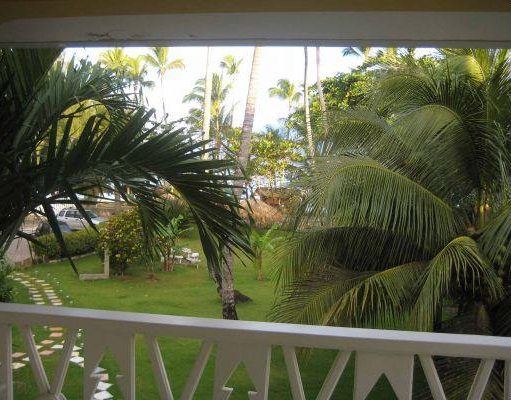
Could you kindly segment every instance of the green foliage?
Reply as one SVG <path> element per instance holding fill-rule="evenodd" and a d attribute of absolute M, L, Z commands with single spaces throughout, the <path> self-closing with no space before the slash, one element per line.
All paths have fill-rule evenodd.
<path fill-rule="evenodd" d="M 185 218 L 182 214 L 180 214 L 174 217 L 170 217 L 168 223 L 165 225 L 160 227 L 158 234 L 158 240 L 157 245 L 163 257 L 165 270 L 173 269 L 170 264 L 174 255 L 179 251 L 178 240 L 184 233 L 190 229 Z"/>
<path fill-rule="evenodd" d="M 63 235 L 66 247 L 67 253 L 62 247 L 54 234 L 44 235 L 38 238 L 38 244 L 32 245 L 35 255 L 40 257 L 45 256 L 52 260 L 62 258 L 68 256 L 66 255 L 73 256 L 85 254 L 93 252 L 96 248 L 98 241 L 98 233 L 92 229 L 86 229 L 67 233 Z"/>
<path fill-rule="evenodd" d="M 137 263 L 144 259 L 144 233 L 139 213 L 135 208 L 118 214 L 111 217 L 109 221 L 100 226 L 98 248 L 103 251 L 108 251 L 110 255 L 110 266 L 117 274 L 124 275 L 130 264 Z"/>
<path fill-rule="evenodd" d="M 272 315 L 281 321 L 338 325 L 428 330 L 443 329 L 457 325 L 463 333 L 496 334 L 510 332 L 511 310 L 507 306 L 511 292 L 509 172 L 511 168 L 511 156 L 508 136 L 511 126 L 511 68 L 507 50 L 466 50 L 443 50 L 439 61 L 416 60 L 409 54 L 400 55 L 397 51 L 382 52 L 373 61 L 371 72 L 376 78 L 368 104 L 371 109 L 345 110 L 329 115 L 328 136 L 319 139 L 320 155 L 297 185 L 303 194 L 295 220 L 296 234 L 281 247 L 282 266 L 278 273 L 280 296 Z M 439 371 L 446 380 L 446 395 L 451 398 L 464 380 L 446 363 Z M 502 398 L 502 370 L 492 376 L 488 398 Z M 458 305 L 457 315 L 444 322 L 444 307 Z M 455 368 L 466 370 L 467 365 L 460 363 Z"/>
<path fill-rule="evenodd" d="M 276 225 L 274 225 L 264 233 L 259 232 L 255 229 L 252 230 L 251 239 L 251 245 L 254 251 L 255 256 L 254 263 L 254 267 L 256 270 L 257 276 L 257 280 L 263 280 L 263 256 L 264 252 L 269 251 L 273 251 L 275 248 L 275 246 L 280 239 L 280 237 L 275 236 L 274 231 L 279 227 Z"/>
<path fill-rule="evenodd" d="M 87 219 L 80 195 L 103 197 L 103 193 L 113 190 L 128 202 L 139 206 L 143 217 L 144 237 L 142 243 L 148 252 L 153 252 L 154 234 L 158 225 L 164 223 L 166 217 L 158 189 L 163 185 L 171 185 L 187 205 L 198 227 L 210 268 L 219 269 L 222 256 L 221 249 L 224 245 L 250 254 L 248 234 L 239 212 L 240 205 L 233 194 L 234 178 L 231 174 L 236 164 L 231 160 L 205 160 L 200 157 L 205 152 L 203 143 L 190 141 L 180 130 L 164 129 L 152 123 L 152 113 L 139 106 L 128 94 L 131 83 L 106 68 L 86 62 L 55 62 L 61 51 L 57 49 L 5 49 L 0 51 L 0 153 L 2 161 L 0 168 L 0 247 L 4 246 L 16 235 L 28 237 L 18 229 L 28 213 L 44 212 L 62 248 L 66 248 L 51 204 L 72 202 Z M 90 110 L 89 104 L 94 104 L 95 113 L 77 126 L 73 126 L 86 110 Z"/>
<path fill-rule="evenodd" d="M 10 273 L 12 272 L 11 268 L 7 263 L 2 255 L 0 255 L 0 302 L 12 302 L 14 295 L 14 289 L 11 281 L 9 277 Z"/>

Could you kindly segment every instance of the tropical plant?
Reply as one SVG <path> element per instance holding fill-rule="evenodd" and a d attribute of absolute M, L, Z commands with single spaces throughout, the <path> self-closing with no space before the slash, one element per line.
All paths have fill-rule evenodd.
<path fill-rule="evenodd" d="M 265 232 L 261 233 L 254 229 L 251 235 L 251 244 L 255 254 L 254 259 L 254 267 L 256 271 L 256 279 L 260 281 L 264 280 L 263 269 L 263 258 L 264 252 L 271 251 L 275 250 L 275 246 L 280 238 L 274 236 L 274 232 L 278 227 L 277 225 L 273 225 L 272 227 Z"/>
<path fill-rule="evenodd" d="M 100 54 L 99 61 L 107 68 L 114 72 L 116 76 L 120 78 L 124 78 L 127 76 L 129 60 L 129 56 L 125 53 L 123 48 L 115 48 L 104 51 Z"/>
<path fill-rule="evenodd" d="M 81 194 L 91 197 L 91 188 L 101 199 L 103 191 L 115 190 L 130 204 L 138 204 L 141 213 L 144 232 L 143 242 L 151 252 L 156 227 L 166 220 L 159 189 L 163 185 L 171 185 L 173 189 L 188 206 L 196 224 L 209 265 L 213 273 L 220 274 L 221 249 L 225 246 L 251 254 L 248 235 L 244 222 L 239 213 L 239 203 L 233 195 L 234 177 L 230 173 L 235 165 L 232 160 L 202 160 L 203 142 L 192 142 L 179 130 L 162 129 L 150 123 L 151 113 L 136 105 L 124 92 L 126 84 L 107 69 L 86 62 L 54 63 L 62 50 L 56 49 L 2 49 L 0 54 L 0 248 L 5 249 L 16 236 L 33 239 L 19 229 L 27 214 L 33 213 L 43 214 L 48 220 L 61 246 L 66 248 L 51 204 L 73 203 L 90 225 L 94 225 L 84 210 Z M 78 119 L 81 113 L 90 108 L 89 101 L 102 106 L 84 123 Z"/>
<path fill-rule="evenodd" d="M 139 105 L 144 105 L 144 89 L 154 87 L 154 82 L 147 79 L 147 75 L 148 71 L 144 56 L 138 56 L 136 57 L 128 57 L 127 62 L 126 77 L 132 85 L 136 100 Z"/>
<path fill-rule="evenodd" d="M 268 93 L 270 97 L 276 97 L 283 100 L 287 101 L 288 105 L 288 114 L 290 114 L 294 107 L 299 101 L 301 97 L 301 93 L 297 91 L 295 85 L 287 79 L 279 79 L 276 86 L 268 89 Z"/>
<path fill-rule="evenodd" d="M 164 83 L 164 78 L 170 70 L 180 69 L 184 69 L 185 65 L 182 59 L 177 59 L 169 60 L 169 47 L 152 47 L 149 54 L 145 55 L 144 59 L 149 66 L 156 69 L 160 82 L 161 95 L 163 118 L 166 122 L 167 118 L 167 114 L 165 106 Z"/>
<path fill-rule="evenodd" d="M 303 95 L 304 101 L 305 123 L 305 127 L 307 143 L 307 154 L 309 158 L 314 157 L 315 151 L 312 132 L 311 121 L 310 116 L 309 95 L 308 72 L 308 48 L 306 45 L 304 48 L 304 90 Z"/>
<path fill-rule="evenodd" d="M 158 246 L 163 258 L 163 267 L 164 271 L 173 271 L 174 258 L 179 249 L 177 245 L 179 239 L 184 233 L 190 229 L 187 225 L 185 217 L 181 214 L 180 215 L 170 218 L 169 223 L 161 227 L 158 232 Z"/>
<path fill-rule="evenodd" d="M 214 138 L 215 144 L 215 148 L 218 153 L 222 145 L 223 132 L 232 125 L 232 111 L 225 103 L 228 95 L 231 88 L 231 84 L 225 84 L 221 75 L 213 72 L 212 79 L 211 104 L 211 118 L 210 137 Z M 183 98 L 184 102 L 196 102 L 200 107 L 194 107 L 189 110 L 189 116 L 186 120 L 192 131 L 200 131 L 203 125 L 205 97 L 205 79 L 199 79 L 190 93 Z"/>
<path fill-rule="evenodd" d="M 444 50 L 444 57 L 435 68 L 403 65 L 402 71 L 394 69 L 382 79 L 373 99 L 373 107 L 380 115 L 371 110 L 347 111 L 330 120 L 330 140 L 325 143 L 325 156 L 315 161 L 310 174 L 300 182 L 304 193 L 296 219 L 297 235 L 286 241 L 283 249 L 286 261 L 278 273 L 281 295 L 274 310 L 274 317 L 279 320 L 305 323 L 428 330 L 446 330 L 456 326 L 465 333 L 489 333 L 511 336 L 511 210 L 509 180 L 510 165 L 509 134 L 511 127 L 511 73 L 507 50 Z M 447 363 L 441 373 L 449 381 L 447 397 L 454 398 L 466 391 L 470 380 L 464 377 L 474 369 L 472 364 L 459 362 L 455 375 Z M 493 371 L 491 390 L 486 393 L 489 398 L 502 398 L 502 368 Z M 445 306 L 457 306 L 457 315 L 447 321 L 442 320 Z"/>
<path fill-rule="evenodd" d="M 140 215 L 140 211 L 136 209 L 122 212 L 113 216 L 105 223 L 100 227 L 99 234 L 98 248 L 101 252 L 106 251 L 110 254 L 110 265 L 115 273 L 123 276 L 130 265 L 135 264 L 144 260 L 144 232 Z"/>
<path fill-rule="evenodd" d="M 225 55 L 220 63 L 220 67 L 224 70 L 225 70 L 228 76 L 233 77 L 240 73 L 240 68 L 241 64 L 243 61 L 243 59 L 237 59 L 232 55 Z"/>
<path fill-rule="evenodd" d="M 9 275 L 12 273 L 12 269 L 10 265 L 6 262 L 4 257 L 0 253 L 0 303 L 12 302 L 14 295 L 14 289 Z"/>

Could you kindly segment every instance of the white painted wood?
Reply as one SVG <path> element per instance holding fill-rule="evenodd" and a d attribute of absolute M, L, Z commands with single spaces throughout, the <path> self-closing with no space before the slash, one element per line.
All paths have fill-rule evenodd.
<path fill-rule="evenodd" d="M 210 341 L 204 341 L 202 345 L 193 368 L 187 380 L 186 385 L 180 398 L 182 400 L 192 400 L 201 377 L 205 368 L 214 344 Z"/>
<path fill-rule="evenodd" d="M 161 353 L 160 347 L 157 338 L 148 336 L 146 336 L 146 343 L 153 370 L 158 387 L 161 399 L 166 400 L 174 400 L 174 399 L 165 367 Z"/>
<path fill-rule="evenodd" d="M 413 382 L 413 375 L 414 355 L 398 355 L 383 353 L 375 353 L 357 352 L 356 357 L 354 392 L 354 400 L 364 400 L 369 394 L 382 375 L 385 375 L 399 400 L 411 400 L 412 396 Z"/>
<path fill-rule="evenodd" d="M 214 400 L 227 400 L 234 389 L 226 386 L 225 385 L 237 367 L 243 362 L 250 378 L 256 390 L 248 393 L 249 398 L 255 400 L 266 400 L 268 396 L 269 377 L 271 354 L 271 346 L 266 346 L 256 345 L 249 343 L 220 342 L 218 346 L 215 364 L 215 369 Z"/>
<path fill-rule="evenodd" d="M 21 327 L 21 329 L 30 363 L 38 389 L 40 395 L 49 394 L 50 392 L 50 385 L 39 354 L 38 351 L 31 328 L 26 325 Z"/>
<path fill-rule="evenodd" d="M 85 329 L 84 356 L 84 399 L 92 399 L 99 381 L 98 376 L 94 374 L 94 370 L 97 368 L 107 349 L 111 351 L 118 365 L 121 372 L 116 378 L 124 399 L 131 400 L 135 399 L 135 338 L 134 333 L 124 331 L 120 328 L 114 331 L 103 331 L 99 329 Z"/>
<path fill-rule="evenodd" d="M 317 397 L 316 400 L 328 400 L 330 399 L 347 364 L 352 353 L 348 351 L 341 351 L 337 356 L 329 372 Z"/>
<path fill-rule="evenodd" d="M 420 355 L 419 358 L 431 392 L 432 396 L 434 400 L 447 400 L 437 371 L 432 358 L 430 355 Z"/>
<path fill-rule="evenodd" d="M 225 385 L 233 371 L 240 363 L 244 364 L 256 390 L 249 392 L 249 399 L 267 399 L 272 346 L 282 346 L 294 399 L 305 400 L 295 349 L 299 347 L 337 350 L 339 354 L 332 365 L 316 400 L 329 399 L 349 358 L 349 352 L 356 354 L 355 399 L 363 399 L 384 372 L 399 399 L 411 399 L 414 354 L 419 356 L 434 398 L 444 400 L 445 396 L 431 356 L 474 358 L 482 361 L 471 390 L 470 399 L 481 399 L 495 359 L 506 362 L 505 381 L 506 399 L 510 400 L 510 371 L 511 338 L 480 336 L 328 327 L 243 321 L 235 321 L 91 310 L 70 308 L 12 304 L 0 304 L 0 374 L 1 400 L 12 400 L 12 367 L 9 362 L 11 355 L 10 325 L 19 327 L 23 334 L 40 394 L 50 399 L 63 398 L 60 392 L 66 373 L 67 363 L 61 360 L 55 381 L 50 387 L 29 326 L 62 326 L 69 332 L 64 353 L 69 353 L 78 328 L 85 332 L 84 362 L 84 399 L 91 400 L 96 388 L 99 376 L 93 374 L 106 351 L 110 349 L 121 370 L 118 380 L 125 399 L 135 399 L 135 335 L 142 335 L 149 339 L 149 346 L 157 381 L 163 390 L 162 399 L 171 400 L 172 392 L 157 343 L 153 338 L 166 336 L 202 340 L 202 346 L 179 399 L 192 400 L 214 344 L 220 346 L 216 360 L 215 395 L 217 399 L 228 399 L 230 391 Z"/>
<path fill-rule="evenodd" d="M 110 275 L 110 255 L 109 250 L 107 247 L 104 251 L 104 261 L 103 265 L 104 269 L 103 273 L 106 279 L 109 279 Z"/>
<path fill-rule="evenodd" d="M 480 364 L 475 377 L 467 399 L 470 400 L 478 400 L 482 399 L 489 378 L 495 362 L 495 360 L 487 359 L 483 359 Z"/>
<path fill-rule="evenodd" d="M 511 400 L 511 363 L 510 359 L 505 361 L 504 382 L 504 400 Z"/>
<path fill-rule="evenodd" d="M 10 325 L 0 324 L 0 400 L 13 400 L 13 387 L 12 364 L 12 331 Z"/>
<path fill-rule="evenodd" d="M 372 46 L 411 47 L 421 46 L 444 47 L 511 47 L 511 12 L 398 12 L 386 11 L 381 12 L 289 12 L 189 14 L 185 13 L 161 15 L 120 15 L 114 16 L 20 19 L 0 24 L 0 45 L 4 47 L 15 45 L 46 45 L 71 46 L 75 45 L 108 46 L 137 45 L 144 46 L 207 45 L 249 45 Z"/>
<path fill-rule="evenodd" d="M 285 359 L 288 375 L 293 397 L 294 400 L 306 400 L 305 396 L 298 363 L 295 348 L 287 346 L 283 346 L 283 351 Z"/>
<path fill-rule="evenodd" d="M 55 375 L 54 380 L 52 384 L 50 389 L 50 393 L 55 396 L 55 400 L 63 397 L 62 390 L 72 354 L 74 346 L 75 346 L 78 333 L 78 329 L 74 329 L 69 331 L 66 335 L 64 344 Z"/>

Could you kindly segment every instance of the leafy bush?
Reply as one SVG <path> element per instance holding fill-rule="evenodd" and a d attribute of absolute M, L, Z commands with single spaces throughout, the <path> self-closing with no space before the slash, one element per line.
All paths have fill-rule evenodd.
<path fill-rule="evenodd" d="M 97 249 L 102 250 L 108 249 L 110 256 L 110 266 L 115 273 L 123 275 L 130 264 L 141 261 L 144 255 L 144 239 L 142 226 L 138 211 L 135 209 L 119 213 L 114 216 L 100 228 L 100 236 Z"/>
<path fill-rule="evenodd" d="M 94 251 L 97 245 L 98 239 L 98 233 L 92 229 L 88 229 L 63 234 L 69 256 L 72 256 L 85 254 Z M 44 235 L 38 238 L 38 241 L 44 246 L 34 245 L 34 251 L 37 256 L 46 256 L 50 259 L 56 259 L 65 257 L 65 254 L 58 243 L 54 234 L 47 234 L 49 235 Z"/>
<path fill-rule="evenodd" d="M 9 275 L 11 272 L 11 267 L 5 262 L 4 258 L 0 256 L 0 302 L 10 302 L 13 300 L 14 292 L 14 288 L 12 287 Z"/>

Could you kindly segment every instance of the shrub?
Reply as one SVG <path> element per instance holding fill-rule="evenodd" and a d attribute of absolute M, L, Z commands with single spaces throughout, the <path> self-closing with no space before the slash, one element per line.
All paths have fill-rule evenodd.
<path fill-rule="evenodd" d="M 94 251 L 97 245 L 98 239 L 98 233 L 92 229 L 88 229 L 63 234 L 66 245 L 67 251 L 70 256 L 74 256 L 89 253 Z M 38 240 L 43 246 L 37 245 L 33 246 L 36 256 L 46 256 L 50 259 L 56 259 L 65 257 L 65 253 L 61 248 L 54 234 L 47 234 L 49 235 L 44 235 L 38 238 Z"/>
<path fill-rule="evenodd" d="M 10 302 L 13 300 L 14 292 L 9 275 L 11 272 L 11 267 L 7 264 L 2 256 L 0 256 L 0 302 Z"/>
<path fill-rule="evenodd" d="M 136 209 L 119 213 L 114 216 L 100 228 L 100 236 L 97 249 L 102 250 L 108 249 L 110 256 L 110 266 L 115 273 L 123 275 L 130 264 L 141 261 L 144 255 L 144 239 L 142 226 L 138 212 Z"/>

